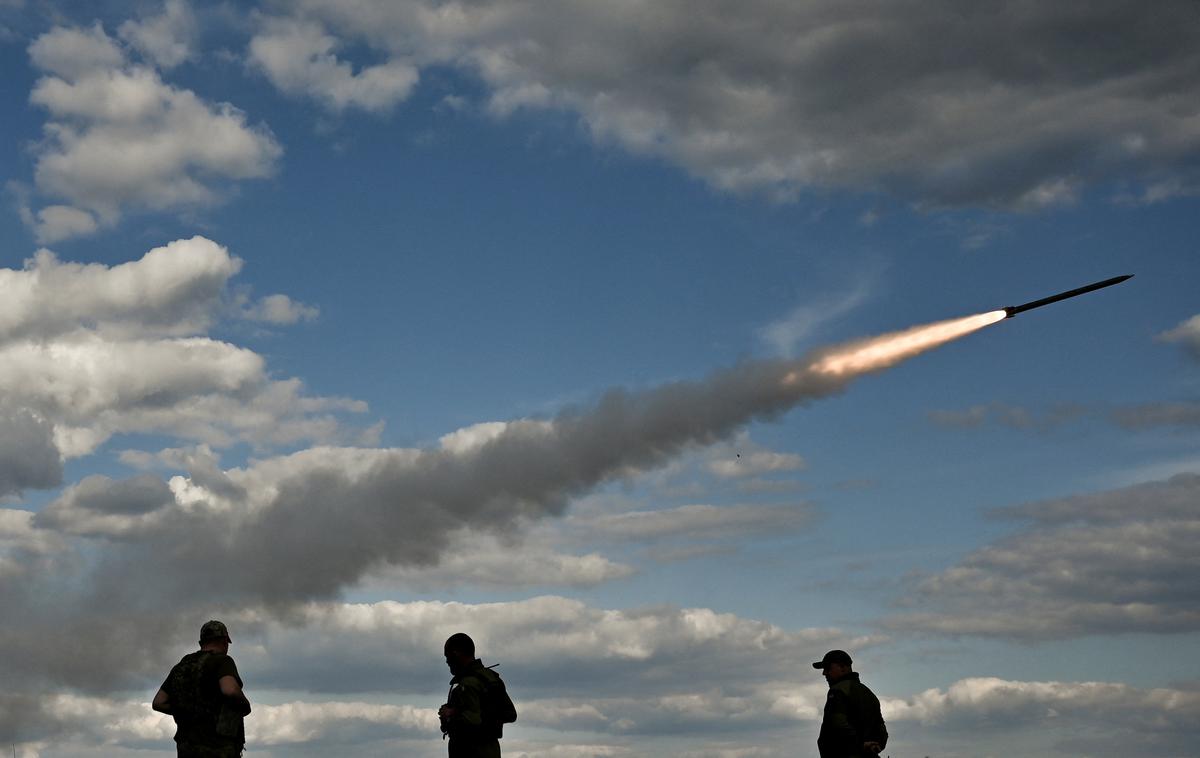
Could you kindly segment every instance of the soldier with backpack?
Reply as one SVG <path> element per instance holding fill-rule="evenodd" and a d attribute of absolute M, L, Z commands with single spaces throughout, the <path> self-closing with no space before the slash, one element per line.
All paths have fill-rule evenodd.
<path fill-rule="evenodd" d="M 503 724 L 515 722 L 517 716 L 515 708 L 499 675 L 476 658 L 474 641 L 465 633 L 457 633 L 448 638 L 444 647 L 445 660 L 453 676 L 447 701 L 438 711 L 443 737 L 449 737 L 449 758 L 501 758 L 500 743 Z"/>
<path fill-rule="evenodd" d="M 231 641 L 226 627 L 221 621 L 211 620 L 202 626 L 200 634 L 200 649 L 183 657 L 173 668 L 153 699 L 152 709 L 173 716 L 177 726 L 176 736 L 177 754 L 180 758 L 238 758 L 243 752 L 245 740 L 243 718 L 251 712 L 250 704 L 242 690 L 243 684 L 233 660 L 227 653 Z"/>

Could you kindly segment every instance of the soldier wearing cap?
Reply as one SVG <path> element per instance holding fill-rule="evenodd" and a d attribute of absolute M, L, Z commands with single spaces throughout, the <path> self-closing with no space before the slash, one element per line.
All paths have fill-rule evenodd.
<path fill-rule="evenodd" d="M 852 659 L 844 650 L 830 650 L 821 660 L 811 665 L 821 671 L 830 685 L 818 741 L 820 758 L 860 758 L 877 755 L 887 745 L 888 735 L 877 698 L 859 679 L 859 675 L 852 671 Z"/>
<path fill-rule="evenodd" d="M 177 725 L 175 739 L 179 758 L 238 758 L 242 753 L 245 741 L 243 718 L 250 713 L 251 706 L 242 689 L 243 684 L 233 660 L 227 653 L 231 640 L 226 626 L 221 621 L 211 620 L 202 626 L 200 633 L 200 649 L 183 657 L 173 668 L 153 699 L 152 709 L 172 715 Z"/>

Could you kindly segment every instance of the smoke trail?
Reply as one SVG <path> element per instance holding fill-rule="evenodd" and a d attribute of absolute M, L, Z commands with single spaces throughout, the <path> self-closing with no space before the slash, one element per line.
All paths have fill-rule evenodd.
<path fill-rule="evenodd" d="M 571 498 L 614 478 L 660 465 L 687 450 L 723 439 L 751 421 L 771 418 L 804 403 L 841 391 L 858 375 L 884 369 L 997 321 L 993 313 L 919 327 L 826 349 L 798 361 L 755 361 L 719 371 L 702 380 L 670 383 L 642 392 L 612 390 L 590 406 L 570 409 L 547 421 L 524 420 L 484 426 L 477 440 L 421 450 L 314 449 L 234 470 L 172 482 L 173 497 L 159 507 L 149 499 L 141 512 L 95 518 L 128 483 L 96 481 L 71 488 L 35 517 L 40 530 L 59 535 L 79 535 L 93 559 L 82 563 L 66 558 L 32 575 L 0 577 L 0 597 L 16 622 L 0 635 L 0 667 L 15 678 L 100 692 L 159 667 L 172 626 L 214 611 L 261 608 L 286 617 L 299 603 L 335 597 L 380 564 L 429 565 L 440 561 L 462 529 L 518 534 L 524 521 L 561 515 Z M 68 656 L 54 640 L 77 641 Z M 149 668 L 138 671 L 127 664 L 133 659 Z"/>
<path fill-rule="evenodd" d="M 567 410 L 550 421 L 517 421 L 495 426 L 476 444 L 412 451 L 371 451 L 374 461 L 353 471 L 342 461 L 309 454 L 292 458 L 290 472 L 279 481 L 270 500 L 243 508 L 231 524 L 230 510 L 191 512 L 187 518 L 173 520 L 147 543 L 151 554 L 138 556 L 142 566 L 159 563 L 164 578 L 179 572 L 181 566 L 206 567 L 215 553 L 241 580 L 220 590 L 224 598 L 240 595 L 251 601 L 283 604 L 334 595 L 377 564 L 436 564 L 460 528 L 506 532 L 519 529 L 521 521 L 562 514 L 571 498 L 614 478 L 659 466 L 688 449 L 713 443 L 752 421 L 771 418 L 794 407 L 841 390 L 857 376 L 884 369 L 996 322 L 1005 314 L 999 311 L 912 328 L 824 350 L 798 361 L 754 361 L 716 372 L 704 380 L 675 382 L 641 392 L 610 390 L 592 406 Z M 187 587 L 197 577 L 186 571 Z"/>

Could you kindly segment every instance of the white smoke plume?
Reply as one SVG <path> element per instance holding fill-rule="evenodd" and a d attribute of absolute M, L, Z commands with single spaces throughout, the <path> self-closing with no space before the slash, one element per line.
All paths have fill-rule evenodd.
<path fill-rule="evenodd" d="M 224 472 L 205 471 L 171 479 L 168 487 L 152 486 L 145 475 L 125 483 L 94 477 L 68 490 L 34 517 L 34 531 L 69 537 L 76 551 L 23 564 L 27 569 L 0 576 L 0 603 L 11 621 L 0 630 L 0 667 L 24 687 L 106 692 L 160 675 L 172 640 L 201 616 L 265 606 L 281 619 L 291 618 L 301 603 L 334 597 L 379 565 L 435 565 L 461 530 L 518 534 L 523 522 L 562 514 L 571 498 L 614 478 L 661 465 L 686 450 L 718 441 L 751 421 L 769 419 L 796 406 L 839 391 L 857 376 L 886 368 L 996 321 L 987 314 L 911 329 L 822 351 L 799 361 L 750 361 L 700 380 L 670 383 L 640 393 L 613 389 L 590 406 L 568 409 L 549 421 L 522 420 L 486 426 L 479 434 L 456 434 L 438 449 L 389 449 L 316 448 Z M 136 509 L 120 507 L 120 492 L 149 492 Z M 57 641 L 73 640 L 67 650 Z M 14 736 L 0 728 L 0 739 Z"/>

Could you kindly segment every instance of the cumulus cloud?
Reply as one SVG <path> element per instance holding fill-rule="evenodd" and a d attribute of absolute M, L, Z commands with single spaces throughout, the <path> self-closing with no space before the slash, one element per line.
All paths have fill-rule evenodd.
<path fill-rule="evenodd" d="M 149 250 L 141 259 L 113 266 L 62 262 L 52 251 L 41 249 L 19 269 L 0 269 L 0 290 L 5 296 L 0 305 L 0 345 L 25 336 L 42 339 L 62 335 L 85 326 L 108 333 L 127 335 L 173 335 L 196 334 L 204 330 L 217 314 L 221 294 L 229 280 L 239 272 L 243 264 L 225 248 L 203 237 L 192 237 Z"/>
<path fill-rule="evenodd" d="M 439 561 L 433 565 L 387 567 L 369 575 L 359 587 L 368 591 L 399 586 L 420 592 L 468 587 L 498 589 L 542 587 L 588 587 L 631 577 L 637 572 L 634 567 L 611 559 L 595 551 L 579 554 L 559 551 L 551 545 L 560 536 L 550 529 L 539 529 L 535 527 L 521 537 L 496 535 L 468 531 L 452 540 Z"/>
<path fill-rule="evenodd" d="M 680 734 L 764 728 L 783 720 L 811 720 L 818 715 L 824 687 L 816 678 L 797 688 L 782 661 L 807 661 L 829 646 L 869 648 L 879 640 L 848 636 L 836 629 L 789 629 L 704 608 L 606 609 L 561 597 L 548 596 L 507 603 L 470 604 L 440 601 L 306 604 L 281 617 L 265 609 L 246 609 L 224 615 L 235 640 L 233 651 L 250 691 L 287 690 L 308 692 L 303 701 L 257 706 L 246 727 L 256 747 L 287 756 L 295 750 L 421 735 L 427 750 L 445 747 L 437 741 L 434 709 L 443 695 L 447 674 L 440 653 L 443 640 L 454 632 L 469 630 L 486 662 L 498 663 L 521 710 L 520 726 L 531 749 L 546 750 L 551 746 L 530 737 L 545 729 L 591 732 L 595 742 L 615 748 L 629 735 Z M 55 737 L 113 745 L 136 746 L 170 738 L 170 720 L 152 713 L 144 702 L 58 692 L 9 704 L 12 722 L 0 722 L 5 738 L 33 741 Z M 194 627 L 167 632 L 184 649 L 193 645 Z M 169 664 L 169 657 L 145 677 L 156 684 Z M 676 675 L 683 666 L 692 672 L 687 678 Z"/>
<path fill-rule="evenodd" d="M 689 611 L 661 609 L 649 617 L 564 604 L 560 598 L 537 598 L 507 609 L 501 604 L 483 606 L 380 604 L 308 609 L 311 623 L 301 631 L 273 625 L 252 632 L 267 643 L 238 658 L 244 672 L 272 677 L 278 669 L 307 667 L 317 687 L 306 699 L 258 706 L 247 722 L 248 738 L 263 755 L 278 756 L 371 746 L 429 758 L 439 755 L 434 709 L 444 677 L 438 652 L 443 628 L 458 630 L 477 618 L 519 609 L 533 614 L 528 627 L 553 623 L 573 632 L 580 623 L 596 623 L 594 650 L 585 645 L 552 645 L 553 657 L 509 649 L 481 648 L 486 661 L 499 661 L 520 711 L 519 722 L 506 730 L 506 752 L 528 756 L 660 755 L 652 740 L 673 735 L 673 755 L 783 757 L 795 754 L 796 740 L 812 741 L 826 695 L 823 682 L 797 682 L 777 663 L 828 645 L 830 638 L 798 631 L 756 640 L 755 622 L 734 618 L 726 627 L 699 630 Z M 912 694 L 881 695 L 882 710 L 893 731 L 892 749 L 947 754 L 965 739 L 984 751 L 996 741 L 1013 746 L 1012 730 L 1035 724 L 1041 739 L 1065 745 L 1081 732 L 1107 743 L 1107 749 L 1088 751 L 1098 755 L 1136 754 L 1149 743 L 1162 755 L 1184 755 L 1196 737 L 1200 692 L 1175 688 L 1143 688 L 1101 681 L 1025 681 L 970 677 Z M 8 711 L 24 718 L 26 735 L 68 735 L 112 748 L 166 743 L 174 727 L 168 718 L 152 713 L 144 701 L 58 693 Z M 373 658 L 387 669 L 368 680 L 392 700 L 405 701 L 410 693 L 425 700 L 420 704 L 380 703 L 370 688 L 354 699 L 334 689 L 343 683 L 336 667 L 321 664 L 334 656 L 358 667 Z M 624 624 L 637 636 L 664 635 L 670 640 L 650 655 L 648 672 L 620 664 L 626 652 L 610 642 Z M 716 672 L 674 660 L 694 677 L 654 676 L 661 658 L 674 658 L 674 644 L 715 664 Z M 538 740 L 547 731 L 579 740 Z M 605 676 L 608 667 L 618 667 L 623 678 Z M 336 635 L 347 635 L 353 644 L 339 646 Z M 426 613 L 434 617 L 426 624 L 413 618 Z M 741 636 L 738 625 L 751 629 L 752 637 Z M 290 664 L 285 660 L 292 649 L 300 656 Z"/>
<path fill-rule="evenodd" d="M 275 294 L 264 297 L 252 304 L 245 305 L 241 313 L 243 318 L 275 325 L 290 325 L 302 321 L 311 321 L 319 315 L 319 309 L 295 301 L 283 294 Z"/>
<path fill-rule="evenodd" d="M 902 724 L 898 737 L 905 744 L 973 745 L 987 744 L 990 735 L 999 735 L 1004 745 L 1022 752 L 1069 755 L 1120 756 L 1148 752 L 1160 755 L 1187 755 L 1198 735 L 1197 716 L 1200 711 L 1200 694 L 1193 690 L 1170 688 L 1139 688 L 1124 684 L 1104 682 L 1015 681 L 986 677 L 962 679 L 943 689 L 932 689 L 904 698 L 883 698 L 882 707 L 887 719 Z M 1024 749 L 1015 732 L 1033 727 L 1044 743 Z"/>
<path fill-rule="evenodd" d="M 252 716 L 246 723 L 247 738 L 256 750 L 276 748 L 274 755 L 286 755 L 298 745 L 310 749 L 354 745 L 386 738 L 393 739 L 416 736 L 428 738 L 439 730 L 435 709 L 352 701 L 328 701 L 324 702 L 292 702 L 270 705 L 256 704 Z M 14 722 L 20 719 L 16 732 L 18 739 L 29 734 L 37 757 L 40 753 L 38 742 L 61 749 L 63 737 L 78 745 L 81 751 L 87 751 L 86 744 L 101 750 L 149 748 L 169 744 L 175 732 L 174 720 L 149 709 L 147 702 L 65 693 L 60 693 L 36 700 L 13 701 L 6 704 Z"/>
<path fill-rule="evenodd" d="M 757 679 L 779 682 L 779 660 L 806 661 L 836 643 L 855 648 L 867 647 L 879 641 L 869 637 L 848 637 L 838 629 L 787 630 L 768 623 L 702 608 L 654 607 L 622 610 L 593 607 L 577 600 L 552 595 L 511 602 L 475 604 L 437 601 L 354 603 L 316 603 L 302 606 L 287 624 L 250 609 L 230 619 L 256 642 L 243 656 L 247 667 L 253 667 L 264 687 L 318 687 L 318 692 L 393 692 L 398 696 L 428 692 L 431 683 L 445 680 L 440 646 L 449 635 L 467 629 L 486 663 L 498 663 L 524 701 L 586 698 L 598 700 L 633 691 L 648 697 L 662 698 L 729 687 L 727 694 L 734 697 Z M 297 679 L 299 672 L 328 658 L 336 649 L 339 667 L 308 686 Z M 709 662 L 683 682 L 671 673 L 676 667 L 701 658 Z"/>
<path fill-rule="evenodd" d="M 35 186 L 42 195 L 67 201 L 42 208 L 36 216 L 36 235 L 43 244 L 90 232 L 105 224 L 115 224 L 127 209 L 174 209 L 209 205 L 220 200 L 219 181 L 269 177 L 282 151 L 266 127 L 248 125 L 244 114 L 228 103 L 209 104 L 192 92 L 166 84 L 155 69 L 130 63 L 121 47 L 98 24 L 88 29 L 57 27 L 39 37 L 29 47 L 31 62 L 45 73 L 36 83 L 29 100 L 49 112 L 44 138 L 36 148 Z M 135 23 L 122 27 L 124 35 L 156 59 L 173 59 L 182 53 L 162 35 L 182 18 L 182 4 L 167 5 L 167 27 Z"/>
<path fill-rule="evenodd" d="M 1200 134 L 1189 112 L 1172 104 L 1196 100 L 1197 32 L 1190 2 L 1161 3 L 1151 16 L 1136 2 L 1117 0 L 1070 9 L 1036 4 L 966 12 L 953 1 L 854 6 L 827 0 L 799 5 L 760 0 L 732 7 L 720 1 L 642 0 L 624 3 L 619 14 L 585 2 L 547 6 L 522 0 L 447 5 L 426 0 L 342 2 L 305 0 L 287 5 L 295 24 L 320 23 L 337 38 L 425 66 L 450 64 L 473 73 L 488 87 L 488 107 L 500 116 L 518 109 L 555 109 L 575 113 L 598 141 L 670 160 L 721 189 L 760 189 L 783 197 L 808 188 L 889 191 L 928 206 L 969 205 L 1031 210 L 1072 203 L 1089 187 L 1118 177 L 1144 187 L 1143 201 L 1194 190 Z M 303 70 L 314 49 L 300 45 L 285 68 Z"/>
<path fill-rule="evenodd" d="M 132 20 L 125 21 L 118 29 L 118 36 L 163 69 L 171 69 L 193 56 L 192 41 L 197 32 L 196 21 L 189 5 L 185 0 L 166 0 L 160 15 L 138 21 Z"/>
<path fill-rule="evenodd" d="M 264 73 L 275 86 L 287 94 L 312 97 L 331 110 L 338 111 L 355 108 L 371 111 L 387 110 L 408 97 L 418 81 L 418 69 L 404 60 L 390 60 L 355 72 L 350 63 L 338 59 L 334 52 L 341 43 L 317 23 L 290 19 L 269 18 L 264 22 L 265 29 L 252 39 L 249 46 L 249 57 L 252 64 Z"/>
<path fill-rule="evenodd" d="M 889 627 L 956 635 L 977 635 L 1029 640 L 1066 638 L 1097 634 L 1132 632 L 1180 633 L 1200 630 L 1200 594 L 1191 578 L 1200 568 L 1194 545 L 1200 534 L 1200 474 L 1181 474 L 1166 480 L 1095 493 L 1001 509 L 995 515 L 1030 522 L 1025 529 L 968 555 L 960 564 L 922 580 L 906 603 L 911 608 L 887 620 Z"/>
<path fill-rule="evenodd" d="M 366 410 L 365 404 L 347 399 L 308 397 L 298 379 L 270 379 L 262 357 L 249 350 L 201 335 L 224 314 L 279 323 L 312 316 L 316 311 L 279 294 L 250 306 L 246 294 L 232 306 L 227 286 L 243 262 L 209 239 L 194 237 L 153 249 L 137 260 L 113 266 L 61 262 L 52 252 L 41 250 L 20 270 L 0 268 L 0 388 L 9 409 L 0 419 L 13 428 L 10 443 L 27 445 L 0 465 L 0 493 L 58 481 L 58 453 L 69 458 L 86 454 L 117 433 L 164 432 L 222 448 L 242 439 L 260 445 L 293 444 L 308 440 L 352 440 L 338 417 Z M 35 437 L 48 430 L 53 437 L 54 457 Z"/>
<path fill-rule="evenodd" d="M 1194 357 L 1200 358 L 1200 315 L 1196 315 L 1178 325 L 1174 328 L 1160 335 L 1159 340 L 1179 343 Z"/>
<path fill-rule="evenodd" d="M 984 724 L 1002 728 L 1005 724 L 1014 725 L 1036 721 L 1048 724 L 1058 721 L 1081 719 L 1135 730 L 1149 718 L 1168 722 L 1176 729 L 1193 726 L 1200 711 L 1200 692 L 1164 688 L 1142 689 L 1124 684 L 1097 682 L 1026 682 L 987 677 L 959 680 L 944 690 L 931 689 L 904 700 L 885 700 L 885 708 L 890 717 L 898 721 L 914 721 L 943 728 L 970 730 Z"/>

